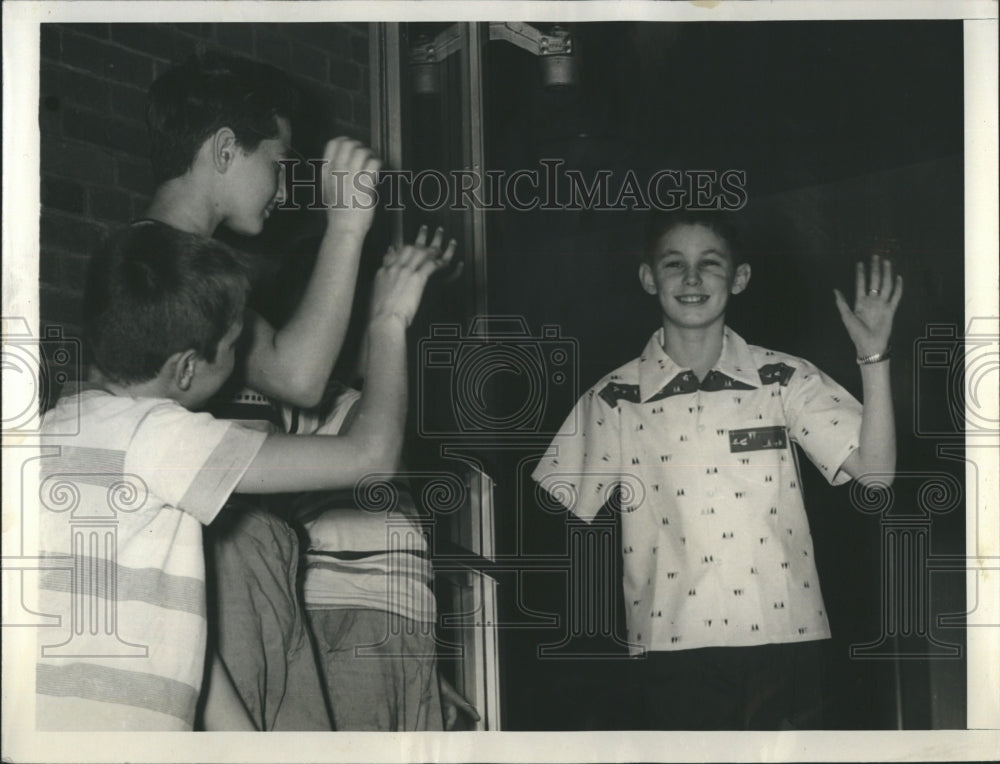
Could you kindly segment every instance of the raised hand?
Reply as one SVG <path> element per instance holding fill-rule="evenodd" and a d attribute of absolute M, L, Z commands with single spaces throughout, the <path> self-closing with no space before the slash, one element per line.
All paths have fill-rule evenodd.
<path fill-rule="evenodd" d="M 328 216 L 328 225 L 335 226 L 343 233 L 352 232 L 363 235 L 367 233 L 372 223 L 377 205 L 376 184 L 381 162 L 368 147 L 355 140 L 343 136 L 327 142 L 324 154 L 322 193 Z"/>
<path fill-rule="evenodd" d="M 446 249 L 442 252 L 444 230 L 439 227 L 428 246 L 427 241 L 428 227 L 422 226 L 413 245 L 406 245 L 400 250 L 391 247 L 383 259 L 383 265 L 376 274 L 371 313 L 372 320 L 386 316 L 395 315 L 403 320 L 407 327 L 411 324 L 419 305 L 428 278 L 435 272 L 446 267 L 452 259 L 457 245 L 454 239 L 450 240 Z"/>
<path fill-rule="evenodd" d="M 864 264 L 859 261 L 856 266 L 856 289 L 854 310 L 850 308 L 841 292 L 835 289 L 835 300 L 843 322 L 856 348 L 859 357 L 883 353 L 888 349 L 894 315 L 901 299 L 903 288 L 902 276 L 897 275 L 894 279 L 891 261 L 873 254 L 867 279 Z"/>

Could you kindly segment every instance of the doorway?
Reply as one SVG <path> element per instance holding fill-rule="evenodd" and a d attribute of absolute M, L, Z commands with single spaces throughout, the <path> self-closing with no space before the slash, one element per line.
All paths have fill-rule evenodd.
<path fill-rule="evenodd" d="M 419 380 L 412 447 L 431 471 L 450 459 L 488 489 L 440 524 L 487 534 L 490 547 L 468 548 L 468 559 L 494 594 L 492 619 L 477 621 L 487 651 L 476 665 L 488 666 L 497 728 L 521 730 L 629 729 L 638 710 L 623 676 L 626 659 L 615 520 L 587 528 L 544 508 L 528 475 L 577 397 L 601 376 L 637 355 L 657 322 L 656 305 L 643 300 L 635 275 L 649 180 L 660 170 L 739 174 L 754 261 L 753 286 L 733 307 L 730 324 L 751 341 L 808 358 L 860 396 L 852 348 L 832 304 L 831 286 L 850 292 L 853 263 L 875 250 L 893 255 L 903 271 L 908 291 L 895 328 L 894 397 L 898 409 L 900 469 L 914 475 L 943 474 L 964 482 L 962 463 L 940 456 L 941 440 L 921 436 L 917 410 L 935 404 L 916 394 L 915 348 L 930 324 L 963 326 L 963 268 L 941 268 L 941 262 L 963 263 L 962 25 L 958 22 L 857 22 L 601 23 L 562 25 L 430 24 L 379 25 L 381 66 L 373 102 L 381 105 L 379 135 L 393 169 L 442 172 L 451 183 L 456 171 L 520 178 L 502 204 L 436 205 L 410 197 L 396 216 L 397 236 L 411 236 L 420 215 L 459 232 L 466 270 L 436 296 L 416 335 L 454 352 L 413 359 Z M 897 654 L 862 660 L 852 648 L 884 637 L 883 538 L 888 520 L 859 512 L 844 489 L 833 489 L 807 466 L 803 478 L 820 575 L 834 633 L 818 660 L 823 697 L 802 724 L 827 729 L 964 727 L 964 661 L 947 655 L 907 655 L 904 635 L 889 635 Z M 965 612 L 962 574 L 939 570 L 926 593 L 933 613 Z M 934 516 L 931 542 L 935 556 L 964 553 L 964 517 L 960 510 Z M 604 575 L 587 586 L 598 609 L 583 623 L 571 605 L 580 565 L 602 562 Z M 575 71 L 558 82 L 543 70 L 542 37 L 552 46 L 571 37 Z M 963 645 L 963 628 L 927 622 L 924 637 L 936 644 Z M 918 479 L 898 481 L 895 504 L 920 508 Z M 573 204 L 573 191 L 590 190 L 607 173 L 606 203 Z M 475 396 L 460 383 L 457 364 L 481 371 Z M 421 194 L 432 195 L 435 177 L 428 173 Z"/>

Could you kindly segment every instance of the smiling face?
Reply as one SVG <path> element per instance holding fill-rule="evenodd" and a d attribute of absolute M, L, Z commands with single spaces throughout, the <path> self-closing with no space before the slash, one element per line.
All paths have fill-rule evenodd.
<path fill-rule="evenodd" d="M 263 139 L 253 151 L 247 151 L 237 146 L 225 173 L 228 201 L 223 217 L 223 223 L 234 232 L 245 235 L 255 235 L 261 232 L 265 221 L 273 209 L 285 199 L 285 187 L 284 168 L 280 161 L 289 157 L 291 137 L 290 123 L 285 117 L 275 117 L 280 132 L 277 137 Z"/>
<path fill-rule="evenodd" d="M 681 329 L 693 329 L 702 330 L 723 325 L 729 296 L 744 291 L 749 280 L 750 270 L 747 264 L 735 265 L 734 258 L 726 241 L 708 226 L 701 224 L 682 223 L 670 229 L 659 239 L 648 261 L 640 266 L 639 277 L 645 292 L 658 297 L 665 326 Z"/>

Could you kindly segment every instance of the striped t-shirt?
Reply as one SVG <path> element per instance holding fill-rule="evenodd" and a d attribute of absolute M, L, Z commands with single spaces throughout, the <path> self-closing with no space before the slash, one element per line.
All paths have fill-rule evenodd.
<path fill-rule="evenodd" d="M 386 475 L 371 475 L 353 489 L 305 493 L 292 497 L 288 504 L 291 513 L 309 534 L 309 545 L 304 557 L 303 596 L 308 610 L 357 609 L 385 611 L 422 624 L 434 624 L 436 617 L 436 603 L 432 587 L 433 574 L 427 540 L 406 480 Z M 294 433 L 328 435 L 339 435 L 356 413 L 360 392 L 339 386 L 330 410 L 321 416 L 298 410 L 282 410 L 287 430 Z"/>
<path fill-rule="evenodd" d="M 37 727 L 46 730 L 191 730 L 202 680 L 206 646 L 205 566 L 201 527 L 213 520 L 262 446 L 266 434 L 187 410 L 172 400 L 118 396 L 92 389 L 64 397 L 43 419 L 43 457 L 40 463 L 40 546 L 46 569 L 40 579 L 39 601 L 44 614 L 58 616 L 60 625 L 41 629 L 36 662 Z M 76 430 L 80 433 L 72 436 L 45 435 Z M 79 427 L 66 426 L 75 417 Z"/>

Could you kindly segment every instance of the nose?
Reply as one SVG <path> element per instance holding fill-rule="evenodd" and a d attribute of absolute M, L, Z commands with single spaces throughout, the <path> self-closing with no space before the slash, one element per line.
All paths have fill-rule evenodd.
<path fill-rule="evenodd" d="M 685 268 L 684 279 L 685 284 L 695 285 L 701 282 L 699 269 L 693 266 Z"/>

